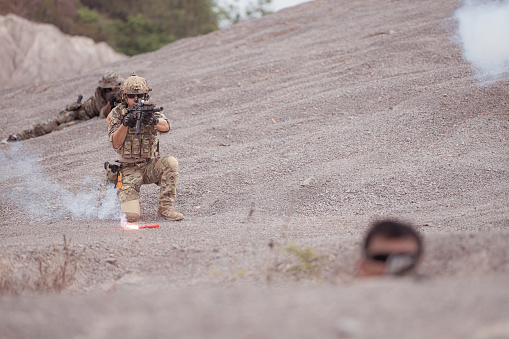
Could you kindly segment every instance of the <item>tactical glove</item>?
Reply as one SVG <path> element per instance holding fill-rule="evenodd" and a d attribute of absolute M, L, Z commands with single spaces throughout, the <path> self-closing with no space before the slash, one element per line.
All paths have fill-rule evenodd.
<path fill-rule="evenodd" d="M 80 103 L 74 102 L 76 103 L 73 103 L 67 106 L 66 109 L 68 111 L 73 111 L 77 110 L 81 108 L 81 103 Z"/>
<path fill-rule="evenodd" d="M 157 124 L 158 119 L 155 118 L 153 112 L 143 112 L 141 118 L 142 124 L 147 126 L 148 125 L 153 125 Z"/>
<path fill-rule="evenodd" d="M 132 128 L 136 126 L 136 119 L 132 114 L 128 113 L 125 117 L 123 121 L 123 124 L 124 126 Z"/>

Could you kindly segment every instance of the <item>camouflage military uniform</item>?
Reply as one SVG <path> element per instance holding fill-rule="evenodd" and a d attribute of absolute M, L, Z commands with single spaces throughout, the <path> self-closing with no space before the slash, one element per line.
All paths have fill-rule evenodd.
<path fill-rule="evenodd" d="M 141 133 L 137 135 L 135 127 L 128 127 L 126 136 L 121 146 L 115 150 L 117 154 L 117 159 L 121 164 L 121 183 L 117 184 L 120 205 L 129 222 L 136 222 L 141 214 L 139 196 L 141 185 L 154 183 L 160 186 L 160 193 L 158 201 L 158 209 L 159 215 L 171 220 L 183 220 L 183 215 L 173 210 L 173 205 L 176 199 L 178 185 L 179 171 L 177 159 L 171 156 L 159 157 L 159 146 L 158 133 L 168 133 L 159 131 L 153 126 L 141 126 Z M 124 119 L 128 113 L 126 102 L 114 107 L 107 117 L 109 139 L 113 144 L 113 136 L 123 124 Z M 169 121 L 162 112 L 154 112 L 154 119 L 165 120 L 169 125 Z"/>
<path fill-rule="evenodd" d="M 41 123 L 36 124 L 30 128 L 9 136 L 5 141 L 18 141 L 25 140 L 44 135 L 71 125 L 84 120 L 88 120 L 96 116 L 104 119 L 109 113 L 105 111 L 109 102 L 115 102 L 119 103 L 121 100 L 120 85 L 122 80 L 118 75 L 111 71 L 106 71 L 99 83 L 94 95 L 88 99 L 83 103 L 76 102 L 69 105 L 59 113 L 57 117 L 53 118 Z"/>
<path fill-rule="evenodd" d="M 57 118 L 61 124 L 76 120 L 87 120 L 97 116 L 101 118 L 106 118 L 105 107 L 112 98 L 118 103 L 120 102 L 120 92 L 119 88 L 107 88 L 97 87 L 94 95 L 82 104 L 74 103 L 67 106 L 66 109 L 60 112 Z"/>

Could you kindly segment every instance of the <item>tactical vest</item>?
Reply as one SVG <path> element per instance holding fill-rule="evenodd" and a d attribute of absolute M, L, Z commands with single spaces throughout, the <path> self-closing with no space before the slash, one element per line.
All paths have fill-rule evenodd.
<path fill-rule="evenodd" d="M 140 134 L 136 134 L 136 127 L 129 128 L 123 144 L 116 152 L 124 159 L 138 159 L 140 158 L 145 159 L 157 157 L 159 156 L 158 146 L 157 129 L 153 126 L 142 126 Z"/>

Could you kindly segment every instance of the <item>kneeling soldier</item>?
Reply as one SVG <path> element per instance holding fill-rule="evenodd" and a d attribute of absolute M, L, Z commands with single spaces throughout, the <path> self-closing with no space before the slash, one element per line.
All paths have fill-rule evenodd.
<path fill-rule="evenodd" d="M 137 221 L 141 213 L 139 194 L 141 185 L 154 183 L 160 186 L 160 195 L 158 201 L 158 215 L 166 219 L 176 221 L 184 218 L 183 214 L 173 210 L 173 204 L 176 200 L 179 171 L 177 159 L 171 156 L 165 157 L 159 157 L 159 148 L 158 133 L 167 133 L 170 129 L 169 120 L 159 111 L 163 109 L 147 103 L 150 89 L 147 82 L 144 78 L 132 74 L 122 82 L 121 88 L 122 98 L 122 103 L 113 108 L 107 117 L 108 127 L 108 136 L 118 156 L 118 160 L 121 164 L 121 173 L 117 186 L 120 205 L 129 222 Z"/>

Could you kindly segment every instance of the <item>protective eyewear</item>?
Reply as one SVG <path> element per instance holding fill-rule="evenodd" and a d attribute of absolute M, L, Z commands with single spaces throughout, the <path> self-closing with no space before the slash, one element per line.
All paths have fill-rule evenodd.
<path fill-rule="evenodd" d="M 368 256 L 370 260 L 386 264 L 385 273 L 389 275 L 401 275 L 409 271 L 416 265 L 417 261 L 417 255 L 410 253 L 390 253 L 388 254 L 385 253 L 381 254 L 376 254 Z"/>
<path fill-rule="evenodd" d="M 136 98 L 136 97 L 139 98 L 144 98 L 145 96 L 145 94 L 127 94 L 127 97 L 131 99 Z"/>
<path fill-rule="evenodd" d="M 380 253 L 378 254 L 368 255 L 367 258 L 373 261 L 382 262 L 387 262 L 390 258 L 399 257 L 405 257 L 410 258 L 415 260 L 416 256 L 415 254 L 411 253 Z"/>

